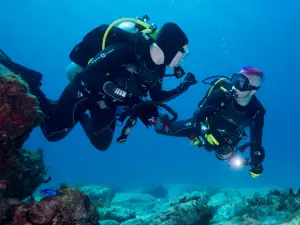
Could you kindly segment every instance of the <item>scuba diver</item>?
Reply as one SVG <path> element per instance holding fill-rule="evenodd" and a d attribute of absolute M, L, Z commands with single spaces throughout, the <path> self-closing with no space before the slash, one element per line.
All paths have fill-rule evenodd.
<path fill-rule="evenodd" d="M 216 76 L 205 79 L 203 83 L 213 85 L 207 92 L 205 96 L 200 102 L 192 118 L 169 123 L 168 116 L 163 115 L 157 119 L 155 129 L 158 134 L 179 137 L 187 137 L 191 140 L 191 144 L 203 148 L 208 151 L 215 151 L 216 157 L 220 160 L 226 160 L 229 162 L 236 154 L 238 150 L 242 152 L 248 147 L 250 147 L 250 161 L 245 160 L 245 165 L 251 165 L 250 173 L 251 177 L 255 178 L 262 174 L 263 170 L 262 163 L 265 157 L 265 151 L 262 145 L 262 141 L 264 122 L 264 118 L 266 111 L 256 96 L 256 93 L 261 86 L 265 74 L 258 69 L 250 66 L 242 69 L 238 73 L 234 73 L 231 78 Z M 250 142 L 246 143 L 242 146 L 238 146 L 239 142 L 247 137 L 245 128 L 250 128 Z M 208 83 L 206 81 L 215 78 L 212 82 Z"/>
<path fill-rule="evenodd" d="M 175 68 L 188 55 L 188 38 L 179 26 L 174 23 L 167 23 L 158 31 L 153 27 L 137 19 L 131 19 L 136 23 L 146 28 L 137 33 L 130 33 L 114 26 L 123 20 L 118 20 L 109 26 L 105 24 L 95 29 L 101 31 L 102 36 L 98 39 L 102 43 L 100 52 L 92 54 L 84 70 L 76 75 L 63 91 L 58 101 L 50 101 L 40 89 L 41 84 L 42 74 L 20 65 L 14 62 L 7 57 L 1 57 L 0 62 L 2 64 L 14 73 L 18 74 L 28 83 L 31 93 L 37 97 L 40 103 L 40 106 L 45 115 L 45 119 L 40 126 L 46 139 L 50 141 L 57 141 L 65 137 L 81 119 L 84 119 L 86 110 L 97 111 L 99 122 L 103 129 L 99 131 L 98 137 L 104 144 L 97 148 L 101 150 L 105 150 L 110 146 L 116 123 L 115 115 L 117 106 L 127 106 L 135 110 L 139 104 L 146 106 L 147 110 L 136 110 L 141 113 L 138 116 L 146 126 L 152 126 L 153 117 L 158 116 L 156 105 L 144 100 L 150 94 L 151 99 L 156 102 L 164 102 L 172 99 L 187 91 L 190 86 L 195 84 L 196 80 L 193 74 L 188 73 L 183 82 L 181 82 L 177 88 L 169 91 L 162 90 L 162 83 L 166 67 Z M 80 48 L 80 46 L 86 44 L 85 39 L 77 45 L 71 53 L 75 51 L 90 51 L 86 48 Z M 155 35 L 155 41 L 151 36 Z M 97 109 L 94 107 L 97 102 Z"/>
<path fill-rule="evenodd" d="M 104 112 L 99 106 L 99 102 L 90 103 L 89 114 L 87 113 L 80 119 L 80 123 L 93 146 L 101 150 L 105 150 L 110 146 L 113 137 L 110 130 L 114 130 L 114 122 L 115 116 L 117 116 L 116 120 L 123 124 L 126 118 L 130 116 L 130 118 L 122 132 L 121 136 L 117 138 L 117 143 L 123 143 L 127 140 L 128 132 L 137 122 L 132 115 L 132 109 L 129 107 L 117 107 L 116 115 L 106 116 L 108 120 L 112 121 L 112 126 L 107 126 L 107 121 L 103 120 Z M 101 42 L 98 41 L 103 37 L 103 33 L 106 28 L 106 26 L 101 25 L 88 33 L 84 36 L 82 41 L 75 46 L 72 50 L 69 57 L 72 62 L 67 68 L 67 79 L 71 82 L 77 74 L 83 72 L 86 67 L 87 67 L 89 60 L 101 51 Z M 125 22 L 121 22 L 117 27 L 127 32 L 134 33 L 143 32 L 144 27 L 136 23 L 127 21 Z M 139 116 L 140 120 L 142 120 L 145 125 L 145 118 L 147 118 L 146 114 L 153 115 L 157 115 L 155 107 L 150 104 L 143 104 L 144 111 L 143 116 Z M 175 77 L 178 79 L 184 76 L 185 72 L 182 67 L 176 66 L 174 69 L 174 74 L 163 75 L 166 77 Z M 145 14 L 138 20 L 148 23 L 150 18 Z M 150 35 L 152 39 L 156 39 L 156 35 Z M 162 104 L 159 106 L 165 108 Z M 151 26 L 156 26 L 152 24 Z"/>

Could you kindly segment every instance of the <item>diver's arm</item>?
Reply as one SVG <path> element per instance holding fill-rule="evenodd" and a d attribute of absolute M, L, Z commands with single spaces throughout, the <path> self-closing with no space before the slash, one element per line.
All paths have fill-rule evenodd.
<path fill-rule="evenodd" d="M 162 123 L 160 119 L 158 119 L 157 124 L 156 122 L 155 129 L 156 133 L 168 136 L 183 137 L 200 136 L 199 129 L 195 128 L 193 119 L 192 118 L 190 119 L 176 121 L 168 125 L 167 126 Z"/>
<path fill-rule="evenodd" d="M 193 74 L 189 72 L 184 79 L 184 81 L 180 83 L 180 85 L 176 88 L 172 90 L 166 91 L 167 90 L 162 90 L 162 83 L 163 79 L 162 77 L 158 83 L 157 81 L 157 84 L 149 90 L 150 94 L 150 98 L 151 97 L 153 101 L 158 102 L 164 102 L 169 101 L 175 98 L 186 91 L 187 91 L 190 86 L 196 84 L 197 82 L 195 77 L 194 74 Z"/>
<path fill-rule="evenodd" d="M 262 146 L 262 138 L 263 134 L 264 122 L 265 111 L 263 110 L 262 110 L 255 116 L 253 125 L 254 126 L 250 127 L 250 142 L 251 140 L 250 149 L 250 154 L 252 163 L 256 165 L 262 163 L 265 157 L 265 152 L 263 147 Z"/>
<path fill-rule="evenodd" d="M 163 78 L 161 78 L 159 82 L 151 89 L 149 91 L 151 99 L 156 102 L 166 102 L 171 100 L 175 98 L 181 94 L 184 92 L 181 92 L 179 88 L 176 88 L 168 91 L 164 90 L 162 90 L 162 84 Z"/>

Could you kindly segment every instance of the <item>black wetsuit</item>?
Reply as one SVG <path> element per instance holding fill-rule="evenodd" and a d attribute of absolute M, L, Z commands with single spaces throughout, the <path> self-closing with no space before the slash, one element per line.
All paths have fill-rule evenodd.
<path fill-rule="evenodd" d="M 81 124 L 86 134 L 93 145 L 98 149 L 102 150 L 106 150 L 110 145 L 112 141 L 115 125 L 116 119 L 114 113 L 110 110 L 101 110 L 97 102 L 91 102 L 89 110 L 90 112 L 90 116 L 86 114 L 84 116 L 80 121 Z M 97 55 L 101 50 L 102 38 L 103 34 L 107 27 L 106 25 L 102 25 L 92 30 L 86 34 L 82 41 L 77 44 L 72 50 L 70 54 L 70 59 L 75 63 L 83 68 L 86 68 L 89 60 Z M 176 97 L 179 93 L 177 88 L 171 91 L 162 91 L 162 76 L 157 84 L 158 85 L 153 86 L 150 93 L 152 100 L 159 101 L 165 101 Z M 135 56 L 132 53 L 132 47 L 130 47 L 130 50 L 126 52 L 124 50 L 123 55 L 131 55 L 133 61 Z M 121 70 L 120 75 L 121 75 L 125 72 Z M 161 72 L 163 72 L 163 66 L 162 68 Z M 102 118 L 106 118 L 105 120 Z M 109 45 L 109 39 L 108 42 Z"/>
<path fill-rule="evenodd" d="M 46 115 L 45 121 L 41 125 L 42 130 L 48 141 L 57 141 L 65 137 L 74 127 L 81 120 L 84 129 L 93 145 L 100 150 L 105 150 L 110 146 L 115 128 L 116 120 L 116 109 L 115 100 L 123 105 L 132 106 L 141 102 L 141 98 L 146 97 L 149 92 L 153 101 L 162 102 L 170 100 L 187 90 L 189 85 L 183 82 L 175 89 L 168 91 L 162 90 L 163 75 L 167 65 L 157 65 L 153 63 L 149 51 L 151 43 L 143 36 L 136 34 L 130 34 L 125 32 L 128 37 L 124 38 L 124 31 L 115 27 L 110 33 L 111 37 L 107 41 L 107 47 L 96 55 L 92 61 L 82 73 L 77 74 L 71 82 L 66 87 L 57 102 L 49 101 L 40 90 L 35 78 L 42 75 L 37 72 L 17 64 L 11 61 L 2 63 L 12 71 L 19 74 L 28 83 L 32 93 L 37 96 L 42 110 Z M 88 38 L 83 38 L 85 39 L 74 48 L 73 53 L 81 51 L 88 52 L 87 46 Z M 94 30 L 85 37 L 89 37 L 96 32 L 105 30 L 108 26 L 104 25 Z M 110 81 L 109 88 L 114 84 L 114 89 L 110 88 L 111 93 L 104 92 L 104 85 Z M 92 117 L 90 118 L 84 113 L 90 109 Z M 72 59 L 75 63 L 79 62 L 73 58 Z M 88 56 L 93 58 L 94 53 Z M 100 44 L 102 39 L 98 39 Z M 92 123 L 88 122 L 92 118 Z"/>
<path fill-rule="evenodd" d="M 202 135 L 201 127 L 200 123 L 205 121 L 207 117 L 212 130 L 224 130 L 228 136 L 234 139 L 238 132 L 240 132 L 249 126 L 250 130 L 250 143 L 251 157 L 255 164 L 260 164 L 264 159 L 264 150 L 262 147 L 262 138 L 264 122 L 265 109 L 259 101 L 256 96 L 253 96 L 251 102 L 246 106 L 242 106 L 238 104 L 234 98 L 230 97 L 223 90 L 216 90 L 209 95 L 205 101 L 200 102 L 198 109 L 192 118 L 185 120 L 175 122 L 169 125 L 167 130 L 163 127 L 162 123 L 157 123 L 156 128 L 157 133 L 170 136 L 185 137 L 198 137 Z M 263 154 L 259 157 L 257 157 L 252 154 L 256 151 L 259 151 Z"/>

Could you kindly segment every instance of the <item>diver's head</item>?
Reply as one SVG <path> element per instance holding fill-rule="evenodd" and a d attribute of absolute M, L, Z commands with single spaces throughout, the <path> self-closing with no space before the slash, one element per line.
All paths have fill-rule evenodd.
<path fill-rule="evenodd" d="M 164 24 L 157 34 L 156 43 L 160 49 L 161 49 L 164 55 L 164 64 L 168 65 L 169 67 L 173 68 L 179 65 L 182 60 L 189 54 L 188 47 L 188 39 L 186 35 L 183 31 L 177 24 L 170 22 Z"/>
<path fill-rule="evenodd" d="M 232 76 L 231 81 L 233 85 L 233 89 L 235 90 L 237 97 L 237 99 L 251 99 L 252 96 L 256 94 L 256 92 L 260 89 L 264 77 L 264 73 L 258 69 L 250 66 L 246 67 L 245 67 L 238 72 L 240 73 L 234 73 Z"/>

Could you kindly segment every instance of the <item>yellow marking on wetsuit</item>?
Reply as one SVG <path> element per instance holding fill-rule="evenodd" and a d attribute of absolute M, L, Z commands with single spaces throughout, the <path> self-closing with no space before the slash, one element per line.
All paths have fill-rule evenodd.
<path fill-rule="evenodd" d="M 256 174 L 250 171 L 250 174 L 252 178 L 256 178 L 256 177 L 260 176 L 260 174 Z"/>
<path fill-rule="evenodd" d="M 220 88 L 222 91 L 227 92 L 228 91 L 225 87 L 221 86 Z"/>

